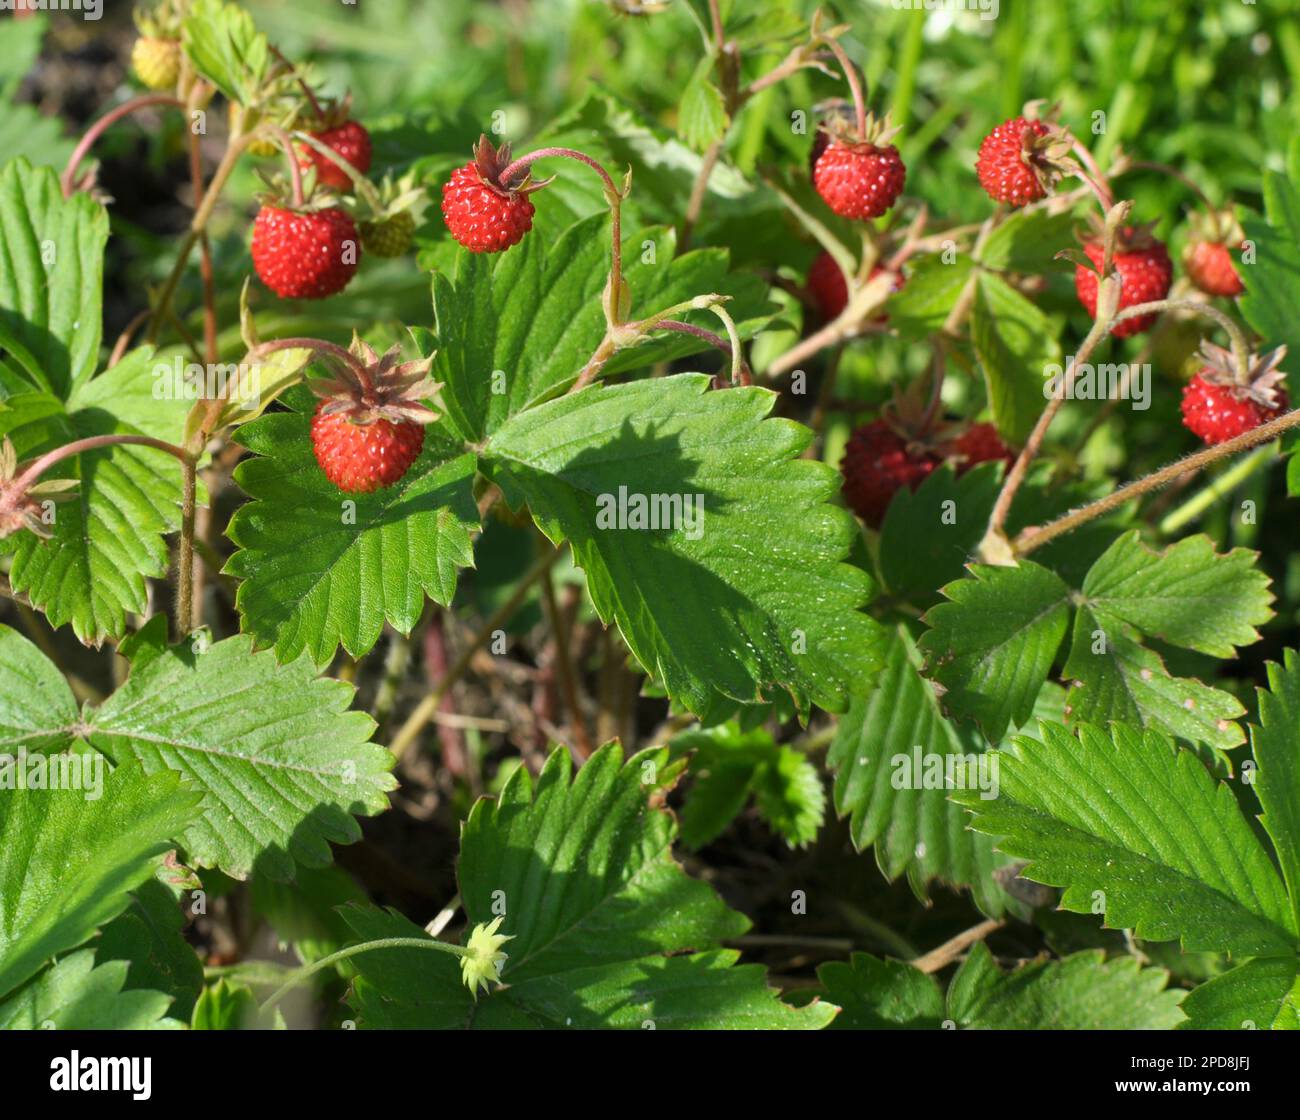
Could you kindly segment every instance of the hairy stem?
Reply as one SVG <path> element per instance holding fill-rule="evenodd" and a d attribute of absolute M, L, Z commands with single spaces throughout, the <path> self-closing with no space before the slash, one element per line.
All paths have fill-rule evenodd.
<path fill-rule="evenodd" d="M 1242 451 L 1272 441 L 1284 432 L 1300 425 L 1300 409 L 1295 409 L 1261 426 L 1223 443 L 1204 449 L 1168 465 L 1044 526 L 1022 530 L 1013 543 L 1013 551 L 1018 556 L 1024 556 L 1052 540 L 1133 500 L 1162 487 L 1186 474 L 1196 472 L 1213 463 Z"/>

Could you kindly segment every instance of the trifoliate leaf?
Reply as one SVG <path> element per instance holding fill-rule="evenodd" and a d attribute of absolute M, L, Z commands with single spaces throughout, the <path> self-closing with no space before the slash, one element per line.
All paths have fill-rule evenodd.
<path fill-rule="evenodd" d="M 254 869 L 275 879 L 291 878 L 295 863 L 317 868 L 330 862 L 329 842 L 351 843 L 361 835 L 353 815 L 371 815 L 387 807 L 384 792 L 394 787 L 391 753 L 368 741 L 375 724 L 365 713 L 347 710 L 353 690 L 345 683 L 317 677 L 306 657 L 280 667 L 271 652 L 253 653 L 249 639 L 237 636 L 208 646 L 202 634 L 191 644 L 166 647 L 164 619 L 158 618 L 121 647 L 133 666 L 128 680 L 96 711 L 87 714 L 90 741 L 119 764 L 138 758 L 151 772 L 167 768 L 180 771 L 205 797 L 202 816 L 179 836 L 191 864 L 218 868 L 233 877 L 246 878 Z"/>
<path fill-rule="evenodd" d="M 22 370 L 34 388 L 43 389 L 64 400 L 93 373 L 97 363 L 102 327 L 101 305 L 103 260 L 109 225 L 105 208 L 83 192 L 65 200 L 56 172 L 50 167 L 33 168 L 24 158 L 16 158 L 0 167 L 0 310 L 0 346 Z"/>
<path fill-rule="evenodd" d="M 52 468 L 43 478 L 79 478 L 73 498 L 50 508 L 49 541 L 23 531 L 0 543 L 0 550 L 14 553 L 10 582 L 16 591 L 25 592 L 55 627 L 70 622 L 78 639 L 97 644 L 125 633 L 126 615 L 146 610 L 146 579 L 166 575 L 169 555 L 164 536 L 180 527 L 181 473 L 179 462 L 164 452 L 140 446 L 112 446 L 83 453 Z M 78 385 L 65 406 L 49 393 L 27 393 L 11 397 L 0 412 L 0 437 L 10 437 L 23 460 L 78 439 L 107 434 L 135 434 L 175 442 L 180 438 L 188 403 L 156 396 L 149 348 L 135 349 L 109 371 Z"/>
<path fill-rule="evenodd" d="M 1165 736 L 1115 723 L 1108 731 L 1083 724 L 1077 738 L 1059 725 L 1042 723 L 1042 741 L 1023 737 L 1001 752 L 1000 797 L 990 802 L 959 790 L 952 795 L 974 812 L 973 828 L 998 838 L 998 850 L 1031 861 L 1021 874 L 1031 880 L 1065 888 L 1061 907 L 1074 912 L 1103 914 L 1108 928 L 1131 928 L 1139 938 L 1181 941 L 1184 948 L 1242 955 L 1295 955 L 1296 921 L 1281 878 L 1227 786 L 1216 783 L 1194 751 L 1177 749 Z"/>
<path fill-rule="evenodd" d="M 459 568 L 473 565 L 471 533 L 479 523 L 473 492 L 474 458 L 449 442 L 438 428 L 427 429 L 424 450 L 403 479 L 393 486 L 368 494 L 342 492 L 328 480 L 313 455 L 309 434 L 312 396 L 304 390 L 288 396 L 296 411 L 270 414 L 239 428 L 238 441 L 257 454 L 237 467 L 234 480 L 256 500 L 238 509 L 226 533 L 240 547 L 224 569 L 242 580 L 236 596 L 242 625 L 259 647 L 273 646 L 278 660 L 291 661 L 305 650 L 317 665 L 326 666 L 340 645 L 355 657 L 365 653 L 379 640 L 386 622 L 405 635 L 418 623 L 427 597 L 444 606 L 452 602 Z"/>
<path fill-rule="evenodd" d="M 600 299 L 610 272 L 607 220 L 597 216 L 579 222 L 551 243 L 537 235 L 495 258 L 461 251 L 451 274 L 435 273 L 433 289 L 438 338 L 433 377 L 444 384 L 442 395 L 450 418 L 463 437 L 477 441 L 496 430 L 512 415 L 557 395 L 575 380 L 604 337 L 607 326 Z M 726 250 L 708 248 L 677 255 L 672 231 L 648 228 L 628 238 L 624 247 L 624 275 L 634 294 L 636 315 L 643 316 L 710 291 L 735 297 L 727 308 L 745 338 L 770 319 L 765 285 L 753 274 L 729 274 Z M 661 334 L 615 356 L 603 369 L 609 374 L 710 349 L 708 343 L 685 333 Z M 705 311 L 678 317 L 716 331 L 721 324 Z M 719 369 L 726 359 L 716 350 Z"/>
<path fill-rule="evenodd" d="M 183 1022 L 165 1016 L 172 998 L 162 992 L 124 988 L 129 967 L 125 961 L 113 961 L 96 965 L 94 951 L 84 950 L 69 955 L 51 965 L 46 971 L 0 1002 L 0 1030 L 107 1030 L 182 1029 Z"/>
<path fill-rule="evenodd" d="M 1069 588 L 1054 573 L 1027 560 L 1014 567 L 970 565 L 970 576 L 941 589 L 950 601 L 933 607 L 924 618 L 931 628 L 920 640 L 930 674 L 945 687 L 944 706 L 956 714 L 975 718 L 990 741 L 1000 741 L 1010 724 L 1025 724 L 1065 634 L 1069 616 Z"/>
<path fill-rule="evenodd" d="M 602 621 L 616 622 L 634 655 L 663 683 L 669 695 L 699 714 L 720 696 L 751 703 L 784 686 L 803 707 L 810 701 L 835 711 L 844 707 L 850 690 L 867 686 L 878 660 L 874 648 L 881 628 L 858 609 L 871 594 L 871 579 L 843 562 L 855 533 L 849 515 L 826 502 L 835 489 L 835 473 L 823 464 L 797 457 L 812 433 L 786 420 L 765 419 L 775 399 L 765 391 L 749 388 L 708 391 L 708 377 L 683 375 L 585 390 L 517 415 L 496 432 L 483 452 L 483 465 L 513 507 L 525 504 L 551 541 L 569 540 Z"/>
<path fill-rule="evenodd" d="M 971 887 L 977 905 L 987 914 L 1000 915 L 1008 901 L 991 876 L 994 869 L 1008 861 L 994 853 L 992 841 L 969 830 L 967 811 L 949 800 L 947 784 L 926 779 L 931 759 L 943 766 L 952 761 L 976 760 L 976 769 L 953 772 L 979 780 L 978 759 L 986 748 L 975 735 L 964 735 L 942 715 L 934 687 L 919 674 L 915 647 L 905 628 L 890 629 L 885 667 L 868 692 L 856 697 L 840 721 L 827 755 L 827 765 L 835 774 L 833 799 L 838 814 L 849 817 L 853 845 L 862 851 L 874 844 L 877 866 L 891 880 L 906 872 L 915 889 L 923 893 L 932 880 Z M 923 763 L 918 774 L 914 759 L 919 754 Z"/>
<path fill-rule="evenodd" d="M 78 946 L 127 907 L 130 891 L 149 878 L 165 853 L 196 817 L 201 795 L 185 790 L 177 773 L 145 774 L 139 765 L 122 765 L 108 774 L 104 760 L 89 754 L 55 757 L 68 764 L 59 788 L 15 788 L 12 772 L 0 786 L 0 966 L 0 996 L 10 992 L 33 975 L 53 956 Z M 79 766 L 81 788 L 74 788 L 73 763 Z M 0 679 L 7 675 L 7 666 L 0 662 Z M 96 771 L 103 781 L 96 789 Z M 51 767 L 46 777 L 60 773 Z"/>
<path fill-rule="evenodd" d="M 434 1027 L 813 1028 L 824 1026 L 835 1012 L 822 1002 L 796 1009 L 780 1001 L 758 965 L 736 965 L 737 954 L 715 946 L 749 927 L 744 917 L 729 910 L 706 884 L 688 877 L 672 856 L 675 822 L 662 808 L 663 789 L 680 771 L 662 750 L 643 752 L 624 763 L 621 751 L 611 744 L 592 755 L 574 777 L 568 750 L 555 751 L 535 782 L 523 767 L 514 772 L 497 801 L 479 800 L 464 825 L 459 869 L 460 891 L 470 929 L 502 917 L 499 934 L 510 936 L 498 985 L 474 1000 L 462 982 L 458 958 L 448 953 L 403 949 L 374 950 L 349 958 L 360 975 L 350 999 L 364 1025 L 374 1027 Z M 361 939 L 422 935 L 422 930 L 395 914 L 349 906 L 343 912 Z"/>

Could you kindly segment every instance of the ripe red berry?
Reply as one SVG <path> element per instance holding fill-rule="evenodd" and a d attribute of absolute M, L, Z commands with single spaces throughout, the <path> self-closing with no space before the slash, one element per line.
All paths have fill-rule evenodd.
<path fill-rule="evenodd" d="M 316 459 L 329 480 L 342 491 L 365 493 L 393 485 L 404 476 L 423 448 L 425 427 L 415 422 L 378 419 L 360 423 L 343 414 L 323 412 L 329 402 L 321 400 L 311 422 L 311 440 Z"/>
<path fill-rule="evenodd" d="M 848 291 L 845 276 L 833 257 L 823 250 L 814 261 L 808 273 L 808 287 L 822 319 L 828 322 L 838 317 L 847 305 Z"/>
<path fill-rule="evenodd" d="M 833 212 L 842 217 L 855 220 L 874 219 L 886 213 L 894 204 L 904 188 L 906 169 L 894 145 L 879 146 L 869 143 L 848 143 L 832 139 L 817 160 L 813 173 L 815 188 Z"/>
<path fill-rule="evenodd" d="M 928 451 L 911 444 L 882 418 L 857 428 L 851 436 L 846 446 L 840 469 L 844 479 L 842 491 L 849 506 L 872 528 L 879 528 L 894 494 L 903 487 L 913 490 L 939 465 L 940 460 Z"/>
<path fill-rule="evenodd" d="M 1141 304 L 1164 299 L 1168 293 L 1172 278 L 1172 265 L 1164 243 L 1127 226 L 1122 232 L 1114 254 L 1113 263 L 1121 282 L 1119 310 Z M 1097 272 L 1080 265 L 1076 266 L 1075 285 L 1078 298 L 1091 316 L 1096 316 L 1099 281 Z M 1116 338 L 1128 337 L 1148 329 L 1155 322 L 1156 314 L 1149 314 L 1123 321 L 1111 331 Z M 1100 241 L 1090 239 L 1082 247 L 1090 260 L 1099 271 L 1103 261 L 1103 247 Z"/>
<path fill-rule="evenodd" d="M 370 136 L 366 128 L 356 121 L 348 120 L 338 126 L 310 133 L 314 138 L 344 158 L 364 175 L 369 171 L 372 159 L 372 148 Z M 341 192 L 349 192 L 353 186 L 351 178 L 339 165 L 317 150 L 302 144 L 300 163 L 304 170 L 314 166 L 319 184 Z"/>
<path fill-rule="evenodd" d="M 1235 362 L 1230 351 L 1206 342 L 1202 348 L 1205 365 L 1184 389 L 1181 408 L 1184 425 L 1208 445 L 1219 444 L 1243 434 L 1279 416 L 1289 408 L 1289 400 L 1283 382 L 1285 375 L 1278 367 L 1287 350 L 1284 346 L 1263 357 L 1251 356 L 1246 381 L 1239 381 Z"/>
<path fill-rule="evenodd" d="M 253 261 L 259 278 L 282 299 L 309 299 L 324 298 L 343 290 L 356 272 L 360 256 L 360 242 L 355 224 L 345 212 L 337 208 L 298 212 L 277 206 L 264 205 L 255 219 L 251 247 Z"/>
<path fill-rule="evenodd" d="M 1001 459 L 1009 465 L 1015 461 L 1015 455 L 1002 440 L 995 426 L 990 423 L 977 423 L 969 427 L 950 444 L 951 450 L 958 460 L 957 467 L 959 474 L 980 463 Z"/>
<path fill-rule="evenodd" d="M 1218 241 L 1192 241 L 1188 246 L 1184 260 L 1185 267 L 1188 275 L 1197 288 L 1209 295 L 1228 298 L 1239 296 L 1245 290 L 1237 272 L 1228 245 Z"/>
<path fill-rule="evenodd" d="M 822 251 L 810 267 L 807 281 L 809 289 L 821 318 L 828 322 L 838 317 L 847 305 L 848 297 L 847 284 L 843 273 L 829 252 Z M 875 265 L 871 271 L 867 280 L 872 280 L 886 271 L 882 265 Z M 902 274 L 894 274 L 894 281 L 891 291 L 898 291 L 902 286 Z M 879 323 L 887 322 L 888 316 L 881 314 L 872 321 Z"/>
<path fill-rule="evenodd" d="M 1037 141 L 1052 134 L 1048 125 L 1041 120 L 1018 117 L 1001 123 L 985 137 L 980 146 L 976 167 L 980 183 L 992 199 L 1018 207 L 1046 196 L 1043 166 L 1036 157 Z"/>
<path fill-rule="evenodd" d="M 501 172 L 507 170 L 510 157 L 508 144 L 495 151 L 484 136 L 477 147 L 475 160 L 456 170 L 443 188 L 442 212 L 449 231 L 459 243 L 474 252 L 500 252 L 518 243 L 531 228 L 535 208 L 527 195 L 535 187 L 526 179 L 519 183 L 502 184 Z"/>

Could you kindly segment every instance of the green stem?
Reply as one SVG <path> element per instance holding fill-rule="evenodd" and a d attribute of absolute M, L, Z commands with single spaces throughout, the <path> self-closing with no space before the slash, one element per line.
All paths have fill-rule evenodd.
<path fill-rule="evenodd" d="M 1157 527 L 1164 536 L 1174 533 L 1197 518 L 1220 498 L 1231 492 L 1262 467 L 1272 462 L 1278 451 L 1277 445 L 1271 444 L 1260 447 L 1214 479 L 1198 493 L 1164 517 Z"/>
<path fill-rule="evenodd" d="M 290 991 L 312 975 L 341 961 L 374 950 L 401 948 L 411 948 L 444 952 L 463 957 L 469 954 L 469 949 L 430 939 L 407 937 L 393 937 L 366 942 L 341 949 L 295 971 L 286 982 L 262 1004 L 260 1010 L 263 1014 L 269 1011 Z"/>

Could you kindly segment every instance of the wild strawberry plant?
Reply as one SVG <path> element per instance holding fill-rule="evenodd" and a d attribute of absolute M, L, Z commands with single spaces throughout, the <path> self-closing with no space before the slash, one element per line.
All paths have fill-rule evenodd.
<path fill-rule="evenodd" d="M 560 34 L 575 48 L 618 45 L 627 74 L 600 72 L 585 94 L 530 87 L 550 122 L 512 103 L 539 73 L 559 80 L 542 40 L 565 19 L 540 1 L 527 29 L 508 26 L 514 7 L 447 5 L 465 41 L 435 68 L 455 91 L 428 106 L 414 58 L 349 72 L 344 51 L 312 49 L 286 4 L 165 0 L 140 8 L 120 51 L 144 93 L 113 95 L 69 142 L 16 102 L 27 132 L 0 168 L 0 1021 L 12 1027 L 237 1027 L 1294 1028 L 1300 1015 L 1300 689 L 1290 500 L 1300 489 L 1286 370 L 1297 339 L 1300 145 L 1215 177 L 1130 123 L 1047 81 L 1007 106 L 928 85 L 924 11 L 900 12 L 897 70 L 880 54 L 885 14 L 702 0 L 591 5 Z M 122 143 L 142 126 L 185 216 L 172 238 L 142 238 Z M 309 21 L 324 42 L 400 51 L 407 13 L 375 5 Z M 15 79 L 38 59 L 46 18 L 1 24 Z"/>

